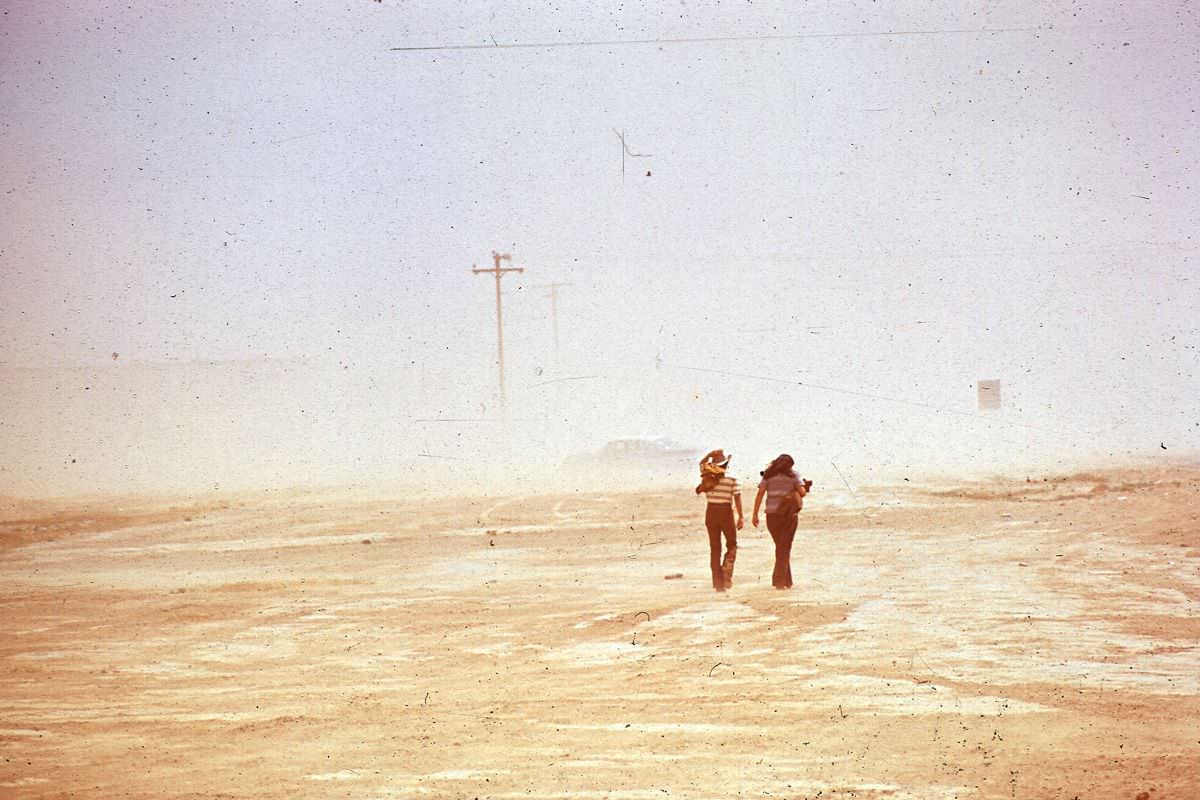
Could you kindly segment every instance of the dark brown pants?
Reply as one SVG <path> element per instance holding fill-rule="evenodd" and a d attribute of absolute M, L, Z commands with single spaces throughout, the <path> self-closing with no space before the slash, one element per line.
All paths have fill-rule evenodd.
<path fill-rule="evenodd" d="M 790 566 L 790 554 L 798 522 L 798 514 L 779 514 L 767 513 L 766 518 L 767 526 L 775 545 L 775 561 L 771 584 L 778 588 L 790 588 L 792 584 L 792 578 Z"/>
<path fill-rule="evenodd" d="M 710 564 L 714 590 L 723 591 L 732 585 L 732 577 L 737 549 L 737 537 L 732 504 L 708 504 L 705 521 L 710 543 Z M 725 554 L 722 560 L 722 534 L 725 540 Z"/>

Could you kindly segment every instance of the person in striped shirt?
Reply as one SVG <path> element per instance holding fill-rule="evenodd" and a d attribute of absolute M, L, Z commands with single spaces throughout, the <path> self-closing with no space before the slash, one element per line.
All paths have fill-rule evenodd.
<path fill-rule="evenodd" d="M 707 464 L 719 468 L 719 479 L 704 492 L 706 496 L 706 513 L 705 522 L 709 538 L 712 581 L 714 590 L 723 592 L 732 586 L 732 577 L 737 549 L 737 530 L 744 528 L 744 520 L 740 487 L 736 479 L 727 474 L 731 456 L 726 456 L 722 449 L 709 452 L 700 462 L 702 467 Z M 724 537 L 725 551 L 722 559 L 722 537 Z M 735 506 L 737 514 L 735 522 L 734 513 Z"/>

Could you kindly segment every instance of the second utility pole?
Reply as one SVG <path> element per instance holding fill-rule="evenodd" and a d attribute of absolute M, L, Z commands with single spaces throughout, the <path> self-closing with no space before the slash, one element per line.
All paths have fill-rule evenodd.
<path fill-rule="evenodd" d="M 502 318 L 501 293 L 501 278 L 504 273 L 513 272 L 524 273 L 524 268 L 500 268 L 501 259 L 511 261 L 511 254 L 500 254 L 493 251 L 492 255 L 494 263 L 494 267 L 490 269 L 479 269 L 473 265 L 472 272 L 476 274 L 485 273 L 493 273 L 495 278 L 498 357 L 499 400 L 501 423 L 507 421 L 504 369 L 503 331 Z"/>
<path fill-rule="evenodd" d="M 551 311 L 554 349 L 554 367 L 557 378 L 559 369 L 559 337 L 557 307 L 557 299 L 558 289 L 561 287 L 574 285 L 570 283 L 555 282 L 550 284 L 540 285 L 534 288 L 545 288 L 549 290 L 548 296 L 551 302 Z"/>

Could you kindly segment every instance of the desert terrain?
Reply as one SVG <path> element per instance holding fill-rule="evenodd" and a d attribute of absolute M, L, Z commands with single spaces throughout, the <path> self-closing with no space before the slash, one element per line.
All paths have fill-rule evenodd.
<path fill-rule="evenodd" d="M 731 591 L 711 591 L 702 502 L 689 489 L 453 498 L 358 492 L 4 502 L 0 544 L 0 592 L 5 632 L 0 650 L 0 796 L 8 798 L 747 798 L 754 797 L 880 800 L 1193 800 L 1200 793 L 1200 469 L 1173 467 L 978 482 L 814 490 L 802 515 L 793 556 L 794 590 L 771 589 L 772 540 L 746 520 Z"/>

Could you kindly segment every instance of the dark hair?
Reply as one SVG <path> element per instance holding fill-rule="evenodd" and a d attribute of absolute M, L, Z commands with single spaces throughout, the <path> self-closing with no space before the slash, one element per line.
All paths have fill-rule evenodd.
<path fill-rule="evenodd" d="M 781 454 L 770 463 L 760 474 L 764 480 L 771 478 L 777 475 L 791 472 L 795 462 L 789 454 Z"/>

